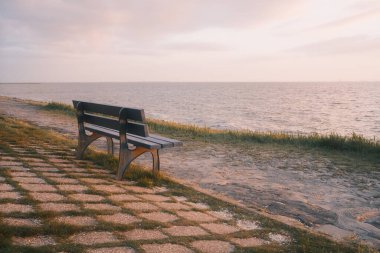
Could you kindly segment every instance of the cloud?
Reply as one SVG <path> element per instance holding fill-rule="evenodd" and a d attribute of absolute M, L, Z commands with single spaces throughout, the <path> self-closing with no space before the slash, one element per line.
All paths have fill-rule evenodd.
<path fill-rule="evenodd" d="M 300 0 L 258 0 L 254 1 L 248 0 L 231 1 L 227 0 L 195 0 L 191 1 L 159 0 L 146 1 L 136 0 L 110 0 L 106 1 L 98 0 L 51 0 L 47 1 L 41 0 L 1 0 L 0 5 L 1 38 L 0 45 L 10 45 L 33 49 L 38 48 L 48 50 L 66 50 L 70 52 L 77 50 L 84 52 L 91 50 L 101 52 L 106 47 L 108 51 L 117 45 L 129 48 L 153 44 L 165 37 L 181 33 L 191 32 L 212 27 L 229 27 L 240 28 L 252 25 L 257 25 L 268 20 L 284 15 L 284 9 L 291 10 Z"/>
<path fill-rule="evenodd" d="M 219 43 L 194 43 L 188 42 L 190 43 L 173 43 L 161 45 L 163 49 L 173 50 L 188 51 L 217 51 L 215 52 L 228 50 L 230 49 L 226 46 Z"/>
<path fill-rule="evenodd" d="M 334 38 L 334 39 L 321 41 L 304 45 L 287 50 L 286 52 L 307 54 L 320 55 L 348 54 L 352 54 L 376 50 L 380 50 L 380 37 L 375 37 L 360 35 L 355 36 Z"/>
<path fill-rule="evenodd" d="M 374 18 L 380 18 L 380 8 L 376 9 L 373 9 L 366 11 L 353 15 L 348 16 L 343 18 L 332 21 L 318 25 L 314 27 L 308 28 L 307 31 L 312 31 L 326 29 L 334 28 L 338 28 L 352 24 L 357 23 L 358 23 Z"/>

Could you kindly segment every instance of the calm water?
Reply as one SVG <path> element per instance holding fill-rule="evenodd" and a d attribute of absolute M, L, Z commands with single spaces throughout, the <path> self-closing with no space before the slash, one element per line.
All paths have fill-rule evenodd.
<path fill-rule="evenodd" d="M 68 83 L 61 84 L 0 84 L 0 95 L 46 101 L 56 101 L 69 103 L 75 99 L 133 107 L 144 108 L 147 116 L 161 119 L 193 124 L 221 129 L 246 129 L 268 131 L 279 131 L 308 133 L 312 132 L 325 133 L 334 132 L 347 135 L 355 132 L 371 138 L 380 139 L 380 83 L 186 83 L 112 83 L 108 84 L 94 83 Z"/>

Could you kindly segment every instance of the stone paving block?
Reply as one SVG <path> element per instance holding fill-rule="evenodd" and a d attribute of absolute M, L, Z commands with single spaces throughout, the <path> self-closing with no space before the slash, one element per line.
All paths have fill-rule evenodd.
<path fill-rule="evenodd" d="M 13 180 L 20 183 L 37 184 L 46 184 L 46 181 L 40 178 L 36 177 L 13 177 L 12 180 Z"/>
<path fill-rule="evenodd" d="M 264 245 L 269 243 L 269 242 L 259 238 L 253 237 L 249 238 L 231 238 L 230 241 L 236 244 L 241 247 L 256 247 Z"/>
<path fill-rule="evenodd" d="M 58 158 L 49 158 L 48 160 L 53 163 L 58 163 L 56 164 L 65 163 L 70 163 L 70 161 Z"/>
<path fill-rule="evenodd" d="M 75 226 L 93 226 L 97 225 L 97 221 L 94 218 L 86 216 L 60 216 L 62 217 L 58 217 L 54 218 L 54 221 L 58 223 Z"/>
<path fill-rule="evenodd" d="M 126 189 L 126 190 L 131 191 L 138 193 L 144 193 L 153 194 L 154 192 L 154 190 L 147 188 L 136 186 L 132 186 L 126 185 L 122 187 Z"/>
<path fill-rule="evenodd" d="M 61 168 L 61 170 L 68 172 L 74 172 L 83 173 L 87 172 L 87 170 L 82 168 L 69 168 L 65 167 L 67 168 Z"/>
<path fill-rule="evenodd" d="M 215 234 L 228 234 L 233 233 L 239 231 L 239 229 L 233 226 L 227 224 L 213 223 L 205 223 L 199 225 Z"/>
<path fill-rule="evenodd" d="M 84 208 L 89 210 L 98 211 L 121 211 L 121 209 L 120 207 L 108 204 L 104 204 L 102 203 L 92 204 L 86 203 L 85 205 L 84 203 Z"/>
<path fill-rule="evenodd" d="M 59 168 L 68 168 L 66 169 L 71 168 L 79 168 L 78 165 L 71 163 L 66 163 L 64 164 L 59 164 L 57 165 L 61 167 Z M 70 157 L 66 157 L 69 159 L 70 159 Z"/>
<path fill-rule="evenodd" d="M 208 235 L 208 233 L 203 229 L 199 227 L 195 226 L 174 226 L 172 227 L 163 229 L 164 232 L 173 236 L 197 236 Z"/>
<path fill-rule="evenodd" d="M 122 213 L 115 213 L 117 214 L 109 215 L 98 215 L 97 218 L 105 222 L 106 222 L 123 225 L 128 225 L 132 223 L 141 222 L 141 219 L 139 219 L 134 216 L 128 214 Z"/>
<path fill-rule="evenodd" d="M 67 196 L 75 200 L 83 202 L 99 202 L 105 200 L 105 198 L 103 196 L 91 194 L 83 194 L 80 193 L 76 194 L 71 194 Z"/>
<path fill-rule="evenodd" d="M 62 194 L 53 193 L 35 192 L 30 192 L 29 195 L 34 199 L 41 202 L 56 202 L 66 200 L 65 196 L 61 195 Z"/>
<path fill-rule="evenodd" d="M 138 183 L 136 181 L 130 180 L 128 178 L 128 181 L 124 181 L 126 180 L 122 181 L 116 180 L 116 176 L 115 175 L 111 175 L 110 178 L 110 182 L 112 182 L 112 183 L 125 186 L 125 185 L 130 186 L 134 186 Z"/>
<path fill-rule="evenodd" d="M 44 211 L 58 212 L 75 211 L 80 211 L 80 208 L 77 206 L 73 204 L 57 203 L 45 203 L 37 205 L 39 208 Z"/>
<path fill-rule="evenodd" d="M 88 187 L 82 185 L 68 184 L 64 184 L 60 185 L 56 185 L 57 188 L 62 191 L 73 192 L 82 192 L 88 190 Z"/>
<path fill-rule="evenodd" d="M 171 252 L 180 253 L 193 253 L 193 251 L 189 249 L 184 246 L 176 244 L 167 243 L 165 244 L 145 244 L 141 246 L 145 252 L 146 253 L 167 253 Z"/>
<path fill-rule="evenodd" d="M 158 240 L 165 239 L 168 237 L 161 232 L 162 231 L 156 230 L 149 230 L 139 229 L 135 229 L 133 230 L 119 233 L 127 240 L 132 240 L 130 241 L 139 240 Z"/>
<path fill-rule="evenodd" d="M 109 199 L 113 201 L 119 202 L 130 201 L 140 201 L 142 200 L 138 198 L 134 195 L 128 194 L 114 194 L 116 195 L 112 195 L 108 196 Z"/>
<path fill-rule="evenodd" d="M 143 202 L 132 202 L 128 203 L 125 203 L 124 206 L 126 208 L 139 211 L 155 211 L 159 209 L 158 207 L 149 203 Z"/>
<path fill-rule="evenodd" d="M 4 182 L 5 180 L 5 178 L 1 176 L 0 177 L 0 182 Z"/>
<path fill-rule="evenodd" d="M 152 194 L 140 194 L 142 195 L 138 195 L 138 197 L 149 201 L 162 202 L 166 201 L 170 201 L 172 199 L 170 198 L 165 196 Z"/>
<path fill-rule="evenodd" d="M 207 204 L 201 203 L 185 202 L 186 204 L 191 206 L 192 208 L 202 210 L 208 210 L 210 208 Z"/>
<path fill-rule="evenodd" d="M 81 181 L 86 183 L 95 184 L 107 184 L 112 183 L 104 179 L 94 178 L 80 178 Z"/>
<path fill-rule="evenodd" d="M 233 214 L 227 211 L 227 210 L 224 210 L 220 211 L 208 211 L 207 213 L 219 219 L 224 220 L 232 220 L 233 218 Z"/>
<path fill-rule="evenodd" d="M 192 221 L 201 222 L 212 222 L 217 220 L 217 218 L 212 216 L 205 213 L 200 212 L 196 211 L 178 211 L 177 214 L 181 217 Z"/>
<path fill-rule="evenodd" d="M 48 179 L 56 183 L 61 184 L 79 184 L 79 181 L 77 179 L 61 177 L 51 177 Z"/>
<path fill-rule="evenodd" d="M 238 228 L 242 229 L 243 230 L 254 230 L 259 229 L 261 228 L 258 222 L 247 220 L 237 220 L 236 224 Z"/>
<path fill-rule="evenodd" d="M 31 172 L 23 171 L 10 171 L 9 173 L 11 177 L 37 177 L 37 174 Z"/>
<path fill-rule="evenodd" d="M 73 235 L 69 237 L 69 241 L 70 241 L 77 244 L 87 245 L 91 245 L 107 243 L 119 242 L 119 240 L 110 232 L 84 232 L 86 233 L 81 233 Z"/>
<path fill-rule="evenodd" d="M 269 233 L 269 239 L 273 242 L 281 244 L 287 243 L 291 241 L 290 237 L 289 236 L 277 233 Z"/>
<path fill-rule="evenodd" d="M 44 163 L 46 162 L 44 160 L 40 158 L 30 157 L 22 157 L 24 158 L 20 158 L 24 161 L 29 162 Z"/>
<path fill-rule="evenodd" d="M 108 170 L 98 169 L 89 169 L 90 172 L 97 174 L 111 174 L 112 172 Z"/>
<path fill-rule="evenodd" d="M 42 172 L 42 175 L 49 178 L 50 179 L 52 177 L 64 177 L 67 175 L 63 173 L 51 172 Z"/>
<path fill-rule="evenodd" d="M 125 189 L 122 188 L 114 185 L 91 185 L 91 187 L 98 191 L 110 193 L 124 193 L 126 192 Z"/>
<path fill-rule="evenodd" d="M 14 218 L 3 218 L 2 222 L 8 225 L 9 226 L 24 227 L 22 226 L 31 227 L 37 227 L 41 226 L 42 223 L 41 220 L 37 219 L 32 219 Z"/>
<path fill-rule="evenodd" d="M 4 183 L 0 183 L 0 191 L 10 191 L 14 190 L 14 187 L 8 184 Z"/>
<path fill-rule="evenodd" d="M 168 190 L 166 187 L 162 186 L 160 187 L 157 186 L 153 187 L 154 194 L 155 193 L 161 193 L 169 191 Z"/>
<path fill-rule="evenodd" d="M 57 190 L 56 188 L 51 185 L 45 184 L 32 184 L 20 183 L 19 185 L 24 189 L 28 191 L 37 192 L 56 192 Z"/>
<path fill-rule="evenodd" d="M 36 236 L 32 237 L 13 237 L 12 239 L 12 243 L 16 245 L 24 246 L 37 247 L 49 245 L 55 245 L 56 243 L 52 237 L 48 236 Z"/>
<path fill-rule="evenodd" d="M 89 249 L 85 252 L 88 253 L 133 253 L 137 252 L 133 249 L 128 247 L 110 247 L 108 248 L 101 248 Z"/>
<path fill-rule="evenodd" d="M 47 155 L 51 153 L 48 151 L 37 148 L 35 150 L 38 154 L 45 155 Z"/>
<path fill-rule="evenodd" d="M 69 172 L 70 175 L 82 178 L 83 177 L 93 177 L 93 174 L 87 173 L 81 173 L 73 172 Z"/>
<path fill-rule="evenodd" d="M 15 157 L 10 156 L 6 156 L 5 153 L 0 152 L 0 154 L 5 154 L 0 157 L 1 159 L 1 161 L 7 160 L 10 161 L 14 161 L 18 159 Z"/>
<path fill-rule="evenodd" d="M 161 212 L 151 212 L 149 213 L 143 213 L 139 214 L 139 216 L 149 220 L 160 222 L 165 222 L 163 223 L 170 222 L 174 221 L 178 219 L 178 217 L 172 214 Z"/>
<path fill-rule="evenodd" d="M 7 166 L 7 170 L 8 169 L 11 171 L 21 171 L 19 172 L 26 171 L 24 172 L 30 171 L 30 169 L 22 166 Z"/>
<path fill-rule="evenodd" d="M 214 240 L 202 240 L 198 241 L 195 241 L 191 243 L 191 246 L 196 249 L 203 253 L 229 253 L 234 251 L 234 246 L 229 243 L 224 241 Z"/>
<path fill-rule="evenodd" d="M 33 212 L 33 208 L 31 206 L 27 205 L 19 204 L 6 203 L 4 204 L 0 204 L 0 213 L 12 213 L 16 212 L 27 213 Z"/>
<path fill-rule="evenodd" d="M 0 199 L 20 199 L 21 197 L 20 193 L 16 192 L 0 192 Z"/>
<path fill-rule="evenodd" d="M 192 208 L 188 206 L 181 203 L 177 203 L 163 202 L 157 202 L 156 205 L 166 210 L 189 210 Z"/>
<path fill-rule="evenodd" d="M 58 169 L 54 167 L 35 167 L 31 169 L 37 171 L 42 172 L 59 172 L 59 169 Z"/>
<path fill-rule="evenodd" d="M 22 166 L 22 163 L 21 162 L 13 161 L 6 161 L 2 160 L 1 162 L 0 160 L 0 167 L 16 166 Z"/>
<path fill-rule="evenodd" d="M 28 162 L 29 165 L 33 167 L 52 167 L 52 165 L 47 163 L 48 162 Z"/>

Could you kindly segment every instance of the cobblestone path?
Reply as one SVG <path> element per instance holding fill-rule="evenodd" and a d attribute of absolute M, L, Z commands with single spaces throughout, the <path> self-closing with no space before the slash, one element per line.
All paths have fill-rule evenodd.
<path fill-rule="evenodd" d="M 26 252 L 32 248 L 44 249 L 50 252 L 80 252 L 103 253 L 114 252 L 119 253 L 130 252 L 178 252 L 240 252 L 246 249 L 265 246 L 278 247 L 282 244 L 290 242 L 291 238 L 285 233 L 271 232 L 265 229 L 265 225 L 255 220 L 238 220 L 235 214 L 224 210 L 213 209 L 204 203 L 193 202 L 180 195 L 174 196 L 168 193 L 168 189 L 164 187 L 146 188 L 140 187 L 129 181 L 116 181 L 107 169 L 97 166 L 90 161 L 76 160 L 68 148 L 58 148 L 50 143 L 30 138 L 27 146 L 9 142 L 6 150 L 0 148 L 0 223 L 1 231 L 7 231 L 11 234 L 17 234 L 9 238 L 10 248 L 15 252 L 21 251 Z"/>

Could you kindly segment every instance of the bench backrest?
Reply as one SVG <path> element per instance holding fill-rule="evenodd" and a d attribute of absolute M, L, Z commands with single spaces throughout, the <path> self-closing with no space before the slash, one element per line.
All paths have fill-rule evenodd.
<path fill-rule="evenodd" d="M 107 105 L 93 103 L 73 100 L 73 104 L 75 109 L 81 113 L 81 120 L 78 115 L 78 121 L 80 120 L 87 123 L 111 129 L 119 131 L 123 131 L 125 129 L 119 129 L 124 125 L 127 133 L 145 137 L 149 136 L 149 133 L 147 125 L 145 122 L 145 115 L 143 109 L 129 108 Z M 126 124 L 120 124 L 124 121 Z"/>

